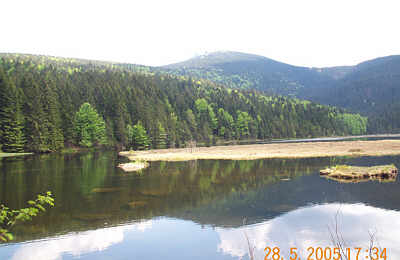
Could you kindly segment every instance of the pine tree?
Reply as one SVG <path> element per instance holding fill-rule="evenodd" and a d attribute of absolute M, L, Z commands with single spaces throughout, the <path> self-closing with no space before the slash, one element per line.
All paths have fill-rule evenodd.
<path fill-rule="evenodd" d="M 21 86 L 24 94 L 23 111 L 25 118 L 25 134 L 27 141 L 26 150 L 38 152 L 46 152 L 50 150 L 47 143 L 48 137 L 48 132 L 46 120 L 46 116 L 43 110 L 42 97 L 42 93 L 37 83 L 32 77 L 28 76 L 22 80 Z"/>
<path fill-rule="evenodd" d="M 371 120 L 356 114 L 347 114 L 342 110 L 309 102 L 275 96 L 268 96 L 257 93 L 240 90 L 231 90 L 210 82 L 162 74 L 146 74 L 136 73 L 125 67 L 111 66 L 104 64 L 80 64 L 61 59 L 56 60 L 26 55 L 0 54 L 0 70 L 3 70 L 0 106 L 0 141 L 4 144 L 3 137 L 7 139 L 9 144 L 20 143 L 22 131 L 26 139 L 25 150 L 40 152 L 59 150 L 64 142 L 90 146 L 106 141 L 115 146 L 127 145 L 130 149 L 136 141 L 136 148 L 145 149 L 151 144 L 153 148 L 168 146 L 180 146 L 190 139 L 211 144 L 219 138 L 224 139 L 256 137 L 262 138 L 306 137 L 311 136 L 353 134 L 366 133 L 367 124 L 374 129 L 382 131 L 398 131 L 400 123 L 399 116 L 400 106 L 387 112 L 380 121 L 375 117 Z M 86 125 L 78 120 L 75 112 L 85 101 L 98 109 L 91 124 Z M 133 126 L 126 125 L 134 121 L 142 123 L 135 129 L 137 136 L 135 141 Z M 96 137 L 99 128 L 107 135 Z M 88 123 L 89 117 L 82 114 L 81 119 L 85 117 Z M 15 61 L 24 59 L 24 63 Z M 96 121 L 103 122 L 96 126 Z M 9 85 L 14 84 L 17 90 Z M 5 149 L 18 150 L 12 147 Z M 389 119 L 394 122 L 387 123 Z"/>
<path fill-rule="evenodd" d="M 126 127 L 127 141 L 127 145 L 128 149 L 131 149 L 133 145 L 133 128 L 129 123 Z"/>
<path fill-rule="evenodd" d="M 61 119 L 57 104 L 57 97 L 55 92 L 51 88 L 53 83 L 48 78 L 43 86 L 43 90 L 42 101 L 43 111 L 46 116 L 46 126 L 48 134 L 46 142 L 47 146 L 48 144 L 49 149 L 53 151 L 58 150 L 64 147 L 64 137 L 61 130 Z"/>
<path fill-rule="evenodd" d="M 167 142 L 167 134 L 165 129 L 159 121 L 158 123 L 158 135 L 156 139 L 156 147 L 159 148 L 166 148 Z"/>
<path fill-rule="evenodd" d="M 196 118 L 191 109 L 187 109 L 185 113 L 186 119 L 190 132 L 188 134 L 192 137 L 188 139 L 196 139 L 197 135 L 198 126 L 197 125 Z"/>
<path fill-rule="evenodd" d="M 21 152 L 23 151 L 25 139 L 24 139 L 22 123 L 22 116 L 18 100 L 18 94 L 17 90 L 15 86 L 6 76 L 4 72 L 0 69 L 0 132 L 1 134 L 0 139 L 2 146 L 2 150 L 5 152 Z"/>

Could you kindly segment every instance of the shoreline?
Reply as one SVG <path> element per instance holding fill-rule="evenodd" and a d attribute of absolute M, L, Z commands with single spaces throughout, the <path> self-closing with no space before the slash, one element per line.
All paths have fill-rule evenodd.
<path fill-rule="evenodd" d="M 162 149 L 142 151 L 128 151 L 120 152 L 119 155 L 127 157 L 131 161 L 139 160 L 146 161 L 185 161 L 203 159 L 251 160 L 273 158 L 300 158 L 323 157 L 346 156 L 373 156 L 400 155 L 400 140 L 374 140 L 370 141 L 348 141 L 326 142 L 308 142 L 286 143 L 253 144 L 249 145 L 216 146 L 208 147 L 184 148 L 178 148 Z"/>
<path fill-rule="evenodd" d="M 32 155 L 34 153 L 8 153 L 0 152 L 0 158 L 13 157 L 24 156 L 28 155 Z"/>

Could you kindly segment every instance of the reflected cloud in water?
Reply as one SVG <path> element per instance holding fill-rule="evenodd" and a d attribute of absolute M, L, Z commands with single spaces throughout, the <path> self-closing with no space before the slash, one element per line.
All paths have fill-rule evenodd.
<path fill-rule="evenodd" d="M 124 240 L 124 234 L 125 232 L 137 230 L 143 232 L 146 230 L 151 229 L 152 225 L 152 220 L 128 225 L 112 227 L 89 231 L 70 234 L 53 239 L 29 243 L 21 245 L 19 249 L 15 253 L 12 258 L 12 260 L 34 259 L 51 260 L 62 259 L 62 254 L 69 254 L 73 256 L 77 256 L 98 251 L 102 251 L 113 245 L 120 243 Z"/>
<path fill-rule="evenodd" d="M 265 222 L 259 224 L 233 229 L 216 228 L 221 241 L 217 248 L 222 252 L 237 257 L 245 256 L 248 252 L 248 247 L 245 235 L 246 233 L 250 242 L 255 248 L 256 259 L 264 259 L 265 254 L 263 249 L 267 246 L 273 247 L 278 246 L 281 250 L 284 256 L 288 259 L 290 247 L 297 247 L 301 257 L 308 257 L 307 248 L 320 246 L 324 248 L 328 246 L 333 247 L 328 228 L 335 226 L 335 216 L 339 211 L 338 220 L 339 230 L 347 244 L 346 247 L 362 247 L 364 251 L 369 247 L 370 237 L 369 232 L 374 232 L 376 235 L 376 242 L 383 248 L 387 248 L 388 252 L 387 255 L 389 259 L 400 259 L 400 250 L 398 246 L 400 243 L 400 212 L 392 210 L 388 210 L 360 204 L 325 204 L 302 208 L 295 210 Z"/>

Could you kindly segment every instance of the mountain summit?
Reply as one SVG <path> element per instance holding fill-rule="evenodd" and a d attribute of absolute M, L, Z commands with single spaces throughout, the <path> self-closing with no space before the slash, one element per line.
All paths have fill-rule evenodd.
<path fill-rule="evenodd" d="M 256 89 L 270 93 L 291 96 L 301 96 L 304 88 L 311 87 L 324 86 L 333 79 L 328 73 L 321 73 L 311 68 L 295 66 L 257 55 L 238 52 L 225 51 L 201 55 L 185 61 L 169 65 L 162 67 L 173 73 L 183 75 L 201 78 L 205 78 L 234 88 L 245 89 Z"/>
<path fill-rule="evenodd" d="M 259 55 L 230 51 L 216 51 L 218 52 L 213 52 L 200 55 L 194 57 L 185 61 L 164 66 L 164 67 L 169 68 L 173 68 L 177 69 L 182 68 L 207 68 L 213 66 L 217 66 L 222 64 L 247 61 L 248 62 L 266 62 L 278 64 L 285 64 Z"/>

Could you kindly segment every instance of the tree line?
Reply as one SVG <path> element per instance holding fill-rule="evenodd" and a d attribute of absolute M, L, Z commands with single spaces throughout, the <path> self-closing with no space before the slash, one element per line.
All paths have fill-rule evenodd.
<path fill-rule="evenodd" d="M 209 81 L 145 71 L 138 72 L 123 66 L 117 66 L 111 63 L 17 54 L 1 54 L 0 59 L 0 140 L 3 151 L 30 151 L 39 152 L 56 151 L 74 145 L 83 146 L 106 145 L 137 149 L 176 147 L 183 147 L 189 140 L 210 144 L 227 140 L 285 138 L 295 138 L 340 135 L 362 134 L 366 132 L 367 119 L 357 114 L 351 114 L 339 108 L 326 106 L 306 101 L 278 96 L 268 96 L 253 90 L 233 90 Z"/>

